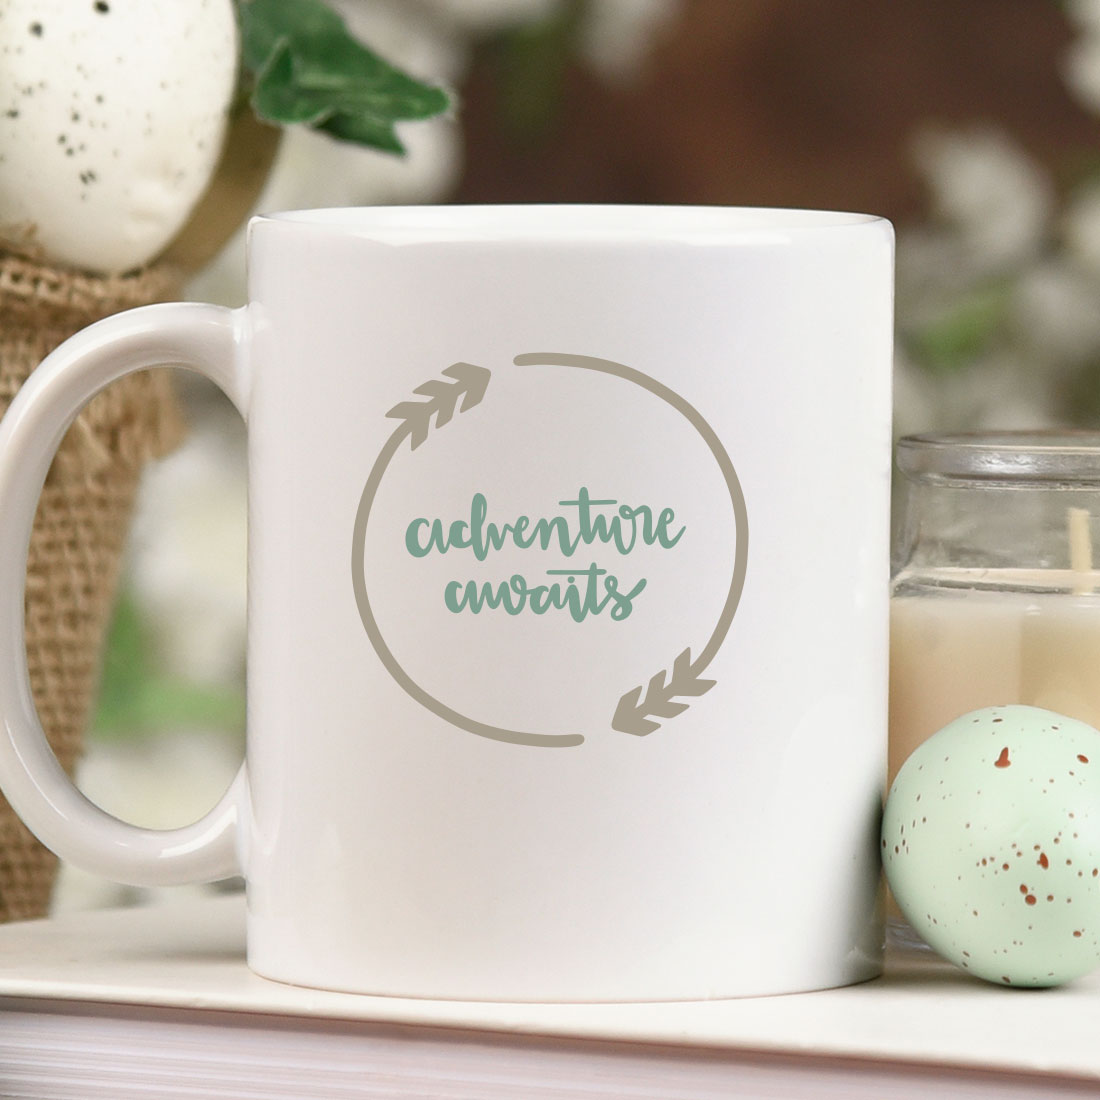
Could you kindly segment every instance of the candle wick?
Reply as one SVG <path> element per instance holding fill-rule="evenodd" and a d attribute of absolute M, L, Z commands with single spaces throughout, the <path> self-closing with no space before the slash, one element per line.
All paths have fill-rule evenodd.
<path fill-rule="evenodd" d="M 1091 581 L 1093 566 L 1092 542 L 1089 523 L 1090 517 L 1087 509 L 1071 507 L 1067 509 L 1067 520 L 1071 571 L 1077 576 L 1072 590 L 1074 594 L 1086 594 L 1095 590 Z"/>

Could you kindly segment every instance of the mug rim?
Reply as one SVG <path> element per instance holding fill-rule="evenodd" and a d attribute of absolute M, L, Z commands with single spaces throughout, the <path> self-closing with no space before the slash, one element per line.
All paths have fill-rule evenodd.
<path fill-rule="evenodd" d="M 865 213 L 793 208 L 675 204 L 516 203 L 512 204 L 438 204 L 313 208 L 256 214 L 249 222 L 249 231 L 264 225 L 292 226 L 298 229 L 320 229 L 396 243 L 445 240 L 516 241 L 528 240 L 625 242 L 670 240 L 700 243 L 716 240 L 782 239 L 810 234 L 848 232 L 870 226 L 891 226 L 885 217 Z"/>

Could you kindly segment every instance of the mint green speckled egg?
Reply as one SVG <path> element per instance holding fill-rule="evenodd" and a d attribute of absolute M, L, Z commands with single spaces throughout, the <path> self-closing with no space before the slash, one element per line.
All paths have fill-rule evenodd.
<path fill-rule="evenodd" d="M 1088 725 L 1039 708 L 1013 705 L 982 709 L 958 718 L 921 745 L 904 764 L 888 794 L 882 830 L 882 857 L 889 885 L 906 919 L 933 949 L 970 973 L 997 984 L 1039 987 L 1061 984 L 1100 966 L 1100 732 Z"/>

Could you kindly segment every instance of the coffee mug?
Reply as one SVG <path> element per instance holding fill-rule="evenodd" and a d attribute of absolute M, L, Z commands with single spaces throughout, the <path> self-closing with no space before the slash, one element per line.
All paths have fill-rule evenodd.
<path fill-rule="evenodd" d="M 866 980 L 881 967 L 878 825 L 885 761 L 893 234 L 888 221 L 858 214 L 721 208 L 518 206 L 318 210 L 254 218 L 249 231 L 249 305 L 237 310 L 195 303 L 146 306 L 99 322 L 63 344 L 34 372 L 0 426 L 0 783 L 19 815 L 62 858 L 130 884 L 171 884 L 244 874 L 248 896 L 248 962 L 261 976 L 350 992 L 441 998 L 566 1001 L 692 999 L 806 990 Z M 84 402 L 115 378 L 153 365 L 186 365 L 218 383 L 247 420 L 249 451 L 248 735 L 245 765 L 220 803 L 196 825 L 166 832 L 138 828 L 103 813 L 73 787 L 50 753 L 35 714 L 22 647 L 23 569 L 35 505 L 57 442 Z"/>

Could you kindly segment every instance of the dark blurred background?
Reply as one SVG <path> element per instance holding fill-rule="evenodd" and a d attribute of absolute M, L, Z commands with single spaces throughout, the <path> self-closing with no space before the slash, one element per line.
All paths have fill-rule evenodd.
<path fill-rule="evenodd" d="M 479 44 L 462 90 L 462 124 L 468 153 L 456 198 L 462 201 L 606 201 L 724 203 L 853 209 L 881 213 L 900 223 L 925 216 L 928 196 L 914 167 L 911 141 L 925 127 L 997 126 L 1012 134 L 1024 150 L 1058 175 L 1072 174 L 1097 151 L 1097 119 L 1069 92 L 1062 74 L 1076 31 L 1061 6 L 1048 0 L 806 0 L 793 5 L 767 0 L 684 0 L 655 33 L 645 59 L 619 82 L 604 80 L 575 54 L 581 4 L 572 4 L 537 25 L 512 29 Z"/>

